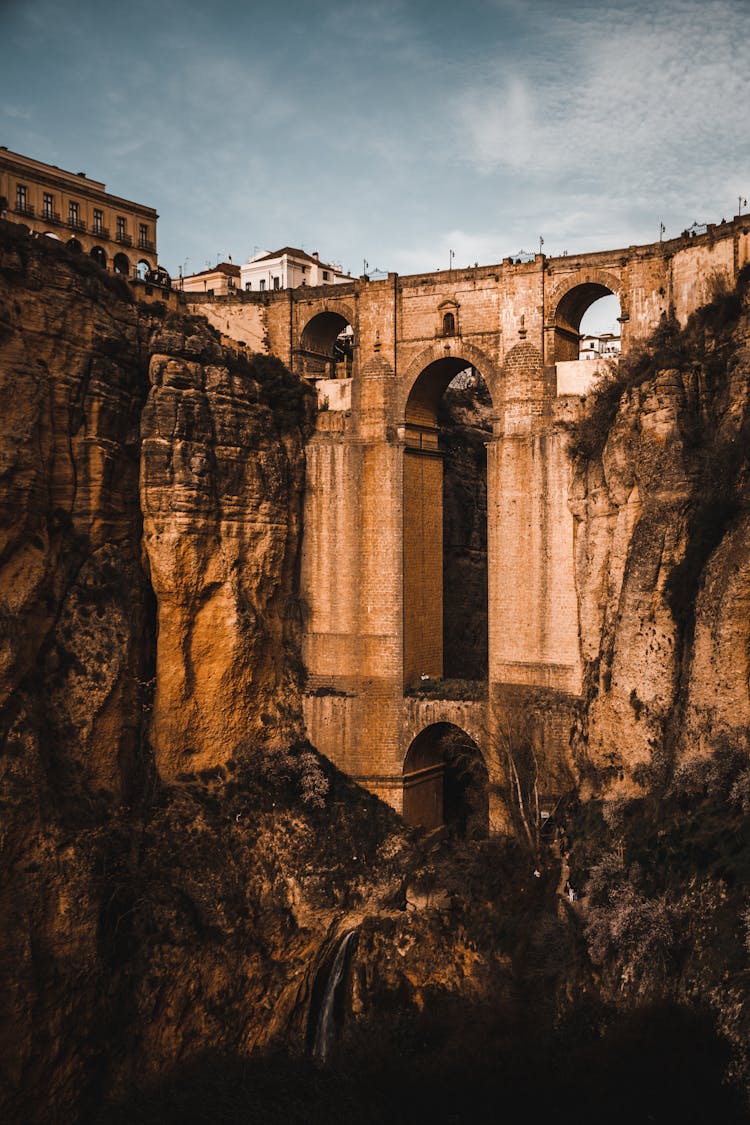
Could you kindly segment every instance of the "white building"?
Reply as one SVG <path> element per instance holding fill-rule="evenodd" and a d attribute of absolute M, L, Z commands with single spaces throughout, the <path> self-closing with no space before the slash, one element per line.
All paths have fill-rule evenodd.
<path fill-rule="evenodd" d="M 256 292 L 277 289 L 295 288 L 302 285 L 315 286 L 337 284 L 353 280 L 349 274 L 345 274 L 339 264 L 329 264 L 321 262 L 317 251 L 311 255 L 302 250 L 289 247 L 285 247 L 274 252 L 261 251 L 241 267 L 241 286 L 243 290 Z"/>
<path fill-rule="evenodd" d="M 607 359 L 618 358 L 620 354 L 621 338 L 613 333 L 603 333 L 598 335 L 592 334 L 585 334 L 580 337 L 579 348 L 579 359 Z"/>

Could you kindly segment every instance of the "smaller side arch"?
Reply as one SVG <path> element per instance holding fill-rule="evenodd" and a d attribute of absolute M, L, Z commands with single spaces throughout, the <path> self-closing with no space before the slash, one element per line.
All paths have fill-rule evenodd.
<path fill-rule="evenodd" d="M 91 258 L 95 260 L 102 268 L 106 268 L 107 260 L 106 251 L 100 246 L 94 246 L 90 252 Z"/>
<path fill-rule="evenodd" d="M 347 318 L 343 308 L 334 309 L 325 308 L 311 316 L 306 322 L 299 336 L 299 346 L 296 350 L 302 370 L 298 372 L 310 379 L 352 377 L 355 342 L 352 320 Z"/>
<path fill-rule="evenodd" d="M 113 262 L 113 266 L 114 272 L 127 277 L 130 272 L 130 264 L 129 260 L 125 254 L 120 252 L 115 255 Z"/>
<path fill-rule="evenodd" d="M 545 344 L 546 362 L 553 363 L 563 360 L 578 360 L 581 321 L 588 308 L 602 297 L 613 295 L 619 299 L 620 307 L 624 311 L 623 287 L 621 279 L 609 271 L 590 269 L 583 269 L 563 280 L 552 292 L 548 301 L 545 322 Z"/>
<path fill-rule="evenodd" d="M 547 302 L 547 321 L 553 320 L 558 306 L 565 296 L 573 290 L 585 286 L 592 286 L 617 295 L 622 300 L 623 283 L 620 277 L 608 270 L 584 269 L 566 277 L 550 292 Z"/>

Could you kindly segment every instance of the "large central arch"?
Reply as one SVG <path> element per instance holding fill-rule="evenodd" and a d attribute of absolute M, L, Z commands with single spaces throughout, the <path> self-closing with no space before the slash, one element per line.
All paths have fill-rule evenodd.
<path fill-rule="evenodd" d="M 439 410 L 446 391 L 458 374 L 469 372 L 481 383 L 491 409 L 491 396 L 483 375 L 466 355 L 446 354 L 427 362 L 412 383 L 404 408 L 403 525 L 403 569 L 404 683 L 407 688 L 416 687 L 426 679 L 441 679 L 446 673 L 446 648 L 444 594 L 446 587 L 444 522 L 446 510 L 444 502 L 445 453 L 440 444 Z M 453 678 L 487 678 L 486 488 L 486 463 L 484 444 L 490 433 L 481 433 L 474 446 L 481 456 L 482 481 L 477 476 L 477 491 L 482 493 L 482 549 L 484 553 L 483 585 L 467 614 L 473 618 L 479 616 L 484 656 L 480 657 L 481 673 L 473 667 L 466 672 L 456 665 L 447 669 Z M 456 663 L 466 663 L 462 656 Z"/>

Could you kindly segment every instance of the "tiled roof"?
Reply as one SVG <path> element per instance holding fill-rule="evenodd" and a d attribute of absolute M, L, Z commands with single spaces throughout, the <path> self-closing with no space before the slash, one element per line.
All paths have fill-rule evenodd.
<path fill-rule="evenodd" d="M 215 266 L 193 274 L 184 276 L 186 281 L 188 277 L 194 278 L 219 273 L 234 277 L 240 277 L 240 267 L 228 262 L 223 262 Z"/>
<path fill-rule="evenodd" d="M 274 252 L 267 254 L 260 258 L 254 260 L 248 264 L 253 265 L 270 260 L 279 258 L 285 255 L 306 261 L 320 266 L 326 269 L 333 269 L 336 268 L 320 261 L 301 249 L 286 246 Z"/>

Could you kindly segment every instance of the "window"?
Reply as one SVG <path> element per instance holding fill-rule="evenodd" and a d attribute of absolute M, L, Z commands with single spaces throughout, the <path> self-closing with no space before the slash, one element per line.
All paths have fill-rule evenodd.
<path fill-rule="evenodd" d="M 323 278 L 324 280 L 328 280 L 329 279 L 329 275 L 328 271 L 323 271 Z"/>
<path fill-rule="evenodd" d="M 265 279 L 261 279 L 259 283 L 259 287 L 260 291 L 265 291 L 266 287 L 266 284 Z"/>
<path fill-rule="evenodd" d="M 139 226 L 139 245 L 144 248 L 148 245 L 148 228 L 147 224 L 140 223 Z"/>
<path fill-rule="evenodd" d="M 280 279 L 277 275 L 273 279 L 273 288 L 277 291 L 280 287 Z"/>
<path fill-rule="evenodd" d="M 19 212 L 25 212 L 27 209 L 27 187 L 21 184 L 17 184 L 16 191 L 16 210 Z"/>
<path fill-rule="evenodd" d="M 68 221 L 71 226 L 78 226 L 80 221 L 80 206 L 78 202 L 74 201 L 69 201 L 69 217 Z"/>
<path fill-rule="evenodd" d="M 123 239 L 126 235 L 126 221 L 124 217 L 118 216 L 116 220 L 116 239 Z"/>
<path fill-rule="evenodd" d="M 443 335 L 448 336 L 455 334 L 455 319 L 454 314 L 450 312 L 445 312 L 443 319 Z"/>
<path fill-rule="evenodd" d="M 101 234 L 103 227 L 103 211 L 100 209 L 94 209 L 93 214 L 93 229 L 94 233 Z"/>
<path fill-rule="evenodd" d="M 251 281 L 247 281 L 244 287 L 246 291 L 251 291 L 252 287 L 252 283 Z"/>
<path fill-rule="evenodd" d="M 53 207 L 54 205 L 53 194 L 44 192 L 43 195 L 43 214 L 45 218 L 53 218 Z"/>

